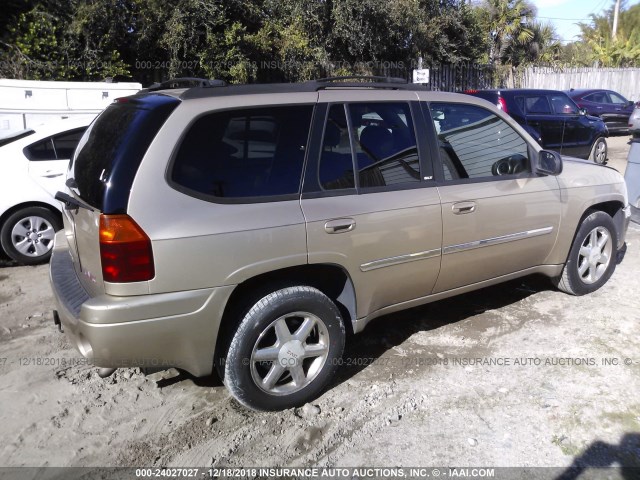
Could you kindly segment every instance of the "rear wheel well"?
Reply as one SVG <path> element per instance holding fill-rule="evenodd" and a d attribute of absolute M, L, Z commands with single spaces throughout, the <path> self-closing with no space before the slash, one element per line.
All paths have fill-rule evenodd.
<path fill-rule="evenodd" d="M 353 323 L 356 317 L 355 302 L 355 291 L 351 280 L 347 272 L 341 267 L 337 265 L 303 265 L 265 273 L 249 279 L 240 284 L 235 288 L 227 302 L 221 321 L 216 343 L 215 354 L 216 368 L 224 355 L 229 345 L 230 338 L 239 324 L 247 310 L 254 305 L 256 301 L 270 293 L 286 286 L 301 285 L 310 286 L 316 288 L 326 295 L 336 304 L 344 319 L 345 329 L 348 334 L 353 334 Z"/>
<path fill-rule="evenodd" d="M 7 218 L 17 211 L 27 208 L 32 207 L 41 207 L 49 209 L 53 213 L 58 216 L 58 217 L 62 224 L 62 215 L 59 210 L 55 208 L 49 204 L 41 202 L 26 202 L 21 204 L 13 206 L 3 213 L 0 217 L 0 229 L 5 222 Z"/>

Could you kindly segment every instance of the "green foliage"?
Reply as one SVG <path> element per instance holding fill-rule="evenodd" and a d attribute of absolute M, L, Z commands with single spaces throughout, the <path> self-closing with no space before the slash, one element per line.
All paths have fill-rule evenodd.
<path fill-rule="evenodd" d="M 635 67 L 640 66 L 640 4 L 627 9 L 621 8 L 616 35 L 613 39 L 612 31 L 613 7 L 601 15 L 591 15 L 591 22 L 587 24 L 580 23 L 582 42 L 588 47 L 577 50 L 577 54 L 573 59 L 576 64 L 583 65 L 595 65 L 605 67 Z"/>

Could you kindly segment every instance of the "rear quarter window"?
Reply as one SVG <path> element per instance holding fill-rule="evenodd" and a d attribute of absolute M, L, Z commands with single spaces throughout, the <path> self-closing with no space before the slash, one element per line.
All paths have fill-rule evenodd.
<path fill-rule="evenodd" d="M 197 119 L 191 126 L 182 140 L 171 167 L 170 182 L 175 188 L 187 194 L 213 201 L 224 199 L 248 199 L 254 197 L 267 197 L 298 194 L 299 190 L 307 142 L 310 129 L 313 105 L 296 105 L 240 109 L 209 113 Z"/>

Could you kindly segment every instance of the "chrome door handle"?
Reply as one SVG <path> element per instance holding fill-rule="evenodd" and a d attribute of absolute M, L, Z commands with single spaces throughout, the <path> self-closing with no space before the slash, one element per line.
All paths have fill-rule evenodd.
<path fill-rule="evenodd" d="M 471 201 L 467 201 L 465 202 L 461 202 L 453 204 L 452 209 L 454 214 L 462 214 L 473 213 L 476 208 L 476 203 Z"/>
<path fill-rule="evenodd" d="M 348 218 L 344 218 L 340 219 L 331 220 L 326 222 L 324 227 L 326 232 L 330 234 L 343 233 L 349 232 L 355 229 L 356 223 L 354 219 Z"/>

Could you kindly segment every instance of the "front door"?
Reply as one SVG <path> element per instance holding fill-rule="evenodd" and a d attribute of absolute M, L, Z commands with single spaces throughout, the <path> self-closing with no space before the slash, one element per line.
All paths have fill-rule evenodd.
<path fill-rule="evenodd" d="M 554 177 L 539 177 L 531 173 L 531 157 L 533 150 L 511 125 L 494 113 L 479 106 L 441 102 L 429 104 L 430 113 L 437 125 L 440 159 L 436 169 L 442 205 L 443 237 L 443 253 L 441 271 L 433 293 L 438 293 L 527 269 L 544 263 L 554 244 L 560 220 L 560 196 L 558 184 Z"/>

